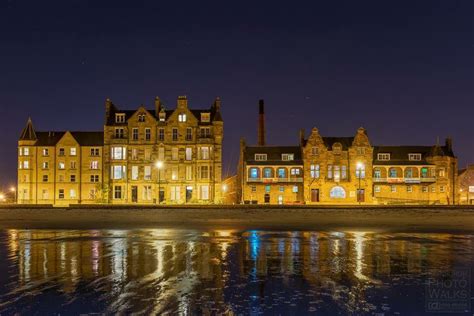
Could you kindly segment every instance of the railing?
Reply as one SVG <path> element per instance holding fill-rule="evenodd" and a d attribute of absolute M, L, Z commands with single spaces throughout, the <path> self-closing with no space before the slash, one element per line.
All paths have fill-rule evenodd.
<path fill-rule="evenodd" d="M 374 183 L 379 183 L 383 182 L 392 183 L 418 183 L 433 182 L 437 181 L 435 177 L 414 177 L 410 178 L 392 177 L 386 177 L 382 178 L 374 177 L 373 180 Z"/>
<path fill-rule="evenodd" d="M 294 182 L 303 182 L 303 178 L 301 177 L 291 177 L 287 178 L 247 178 L 247 182 L 251 182 L 268 183 L 275 183 Z"/>

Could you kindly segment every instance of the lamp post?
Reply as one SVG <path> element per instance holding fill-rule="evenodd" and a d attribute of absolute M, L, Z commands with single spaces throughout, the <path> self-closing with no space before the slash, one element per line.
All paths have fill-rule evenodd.
<path fill-rule="evenodd" d="M 361 162 L 358 162 L 356 166 L 358 180 L 358 184 L 357 199 L 358 203 L 361 204 L 361 176 L 363 165 Z"/>
<path fill-rule="evenodd" d="M 162 161 L 157 161 L 155 164 L 155 166 L 158 170 L 158 204 L 161 204 L 161 169 L 162 169 L 164 164 L 163 163 Z"/>
<path fill-rule="evenodd" d="M 12 186 L 10 189 L 11 192 L 14 192 L 15 199 L 14 203 L 17 203 L 17 192 L 16 187 Z"/>

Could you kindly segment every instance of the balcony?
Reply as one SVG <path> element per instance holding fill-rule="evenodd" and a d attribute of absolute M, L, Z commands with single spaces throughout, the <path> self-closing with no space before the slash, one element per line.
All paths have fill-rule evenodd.
<path fill-rule="evenodd" d="M 247 182 L 252 183 L 286 183 L 290 182 L 301 183 L 303 182 L 303 177 L 290 177 L 288 178 L 247 178 Z"/>
<path fill-rule="evenodd" d="M 436 182 L 436 178 L 434 177 L 421 177 L 413 178 L 402 178 L 398 177 L 394 178 L 390 177 L 386 178 L 380 178 L 374 177 L 373 180 L 374 183 L 415 183 L 413 184 L 419 183 L 423 183 Z"/>

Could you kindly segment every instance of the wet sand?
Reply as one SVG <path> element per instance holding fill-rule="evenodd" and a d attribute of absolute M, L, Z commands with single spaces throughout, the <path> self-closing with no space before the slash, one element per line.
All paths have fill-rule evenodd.
<path fill-rule="evenodd" d="M 474 207 L 358 207 L 354 208 L 330 207 L 248 207 L 224 206 L 215 207 L 135 207 L 76 207 L 66 208 L 22 207 L 0 207 L 0 228 L 6 228 L 27 229 L 31 228 L 92 229 L 108 228 L 121 229 L 153 227 L 193 228 L 200 229 L 212 228 L 216 229 L 223 228 L 230 229 L 321 230 L 389 231 L 400 232 L 474 232 Z"/>

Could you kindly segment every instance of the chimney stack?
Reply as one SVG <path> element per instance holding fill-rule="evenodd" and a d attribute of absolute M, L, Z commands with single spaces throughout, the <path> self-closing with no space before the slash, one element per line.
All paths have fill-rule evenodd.
<path fill-rule="evenodd" d="M 161 110 L 162 105 L 161 102 L 160 98 L 157 95 L 155 98 L 155 116 L 158 117 L 159 117 L 159 114 Z"/>
<path fill-rule="evenodd" d="M 265 146 L 266 142 L 265 143 L 266 136 L 265 127 L 265 123 L 264 104 L 264 100 L 260 98 L 259 103 L 259 109 L 258 128 L 258 146 Z"/>

